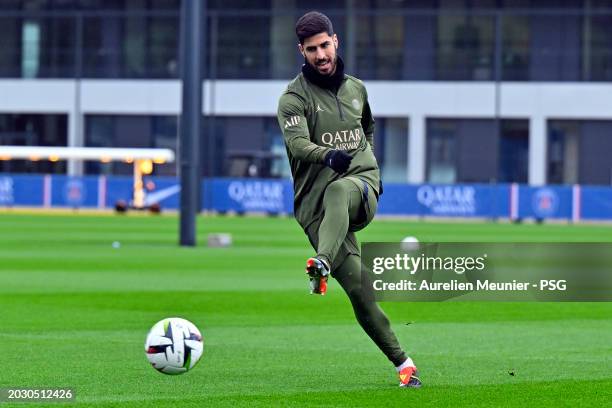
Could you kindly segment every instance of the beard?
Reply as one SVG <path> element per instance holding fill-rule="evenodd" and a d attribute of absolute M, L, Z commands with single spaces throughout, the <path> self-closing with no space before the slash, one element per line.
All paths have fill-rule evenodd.
<path fill-rule="evenodd" d="M 312 64 L 308 62 L 311 67 L 317 72 L 321 75 L 329 75 L 329 76 L 333 75 L 336 69 L 337 63 L 337 53 L 332 58 L 328 58 L 317 60 Z"/>

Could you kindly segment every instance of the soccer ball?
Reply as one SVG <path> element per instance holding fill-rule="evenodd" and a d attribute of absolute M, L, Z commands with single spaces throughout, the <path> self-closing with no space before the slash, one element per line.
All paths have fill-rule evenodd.
<path fill-rule="evenodd" d="M 155 369 L 165 374 L 175 375 L 185 373 L 194 367 L 202 356 L 203 350 L 203 339 L 201 334 L 197 327 L 192 323 L 184 319 L 175 317 L 164 319 L 155 324 L 148 333 L 145 343 L 145 352 L 148 360 Z"/>
<path fill-rule="evenodd" d="M 402 250 L 408 252 L 415 251 L 419 250 L 420 246 L 419 242 L 417 238 L 412 236 L 408 236 L 408 237 L 403 238 L 400 245 Z"/>

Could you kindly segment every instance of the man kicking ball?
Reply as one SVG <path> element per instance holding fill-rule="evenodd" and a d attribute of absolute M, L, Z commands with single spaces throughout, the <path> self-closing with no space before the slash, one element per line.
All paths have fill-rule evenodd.
<path fill-rule="evenodd" d="M 378 198 L 382 191 L 379 168 L 373 152 L 374 121 L 369 107 L 366 90 L 361 81 L 344 73 L 344 61 L 337 55 L 338 38 L 328 17 L 318 12 L 309 12 L 300 18 L 295 26 L 299 42 L 298 47 L 305 60 L 302 71 L 289 85 L 279 101 L 278 120 L 283 133 L 294 182 L 294 210 L 296 219 L 304 230 L 317 254 L 306 261 L 306 271 L 309 276 L 311 293 L 324 295 L 327 289 L 327 280 L 330 274 L 339 282 L 351 301 L 358 322 L 368 335 L 395 366 L 400 378 L 400 387 L 420 387 L 421 383 L 412 359 L 406 356 L 390 326 L 389 320 L 373 299 L 365 294 L 361 284 L 360 249 L 354 234 L 372 221 L 377 209 Z"/>

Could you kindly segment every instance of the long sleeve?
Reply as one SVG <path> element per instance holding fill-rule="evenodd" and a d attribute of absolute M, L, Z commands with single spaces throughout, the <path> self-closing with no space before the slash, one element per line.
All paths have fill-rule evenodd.
<path fill-rule="evenodd" d="M 366 88 L 365 90 L 365 86 L 363 90 L 364 94 L 364 103 L 363 107 L 361 123 L 363 128 L 366 139 L 370 145 L 373 152 L 374 150 L 374 139 L 375 121 L 372 115 L 369 103 Z"/>
<path fill-rule="evenodd" d="M 320 164 L 324 162 L 325 156 L 331 149 L 316 144 L 311 141 L 306 116 L 306 108 L 303 100 L 296 95 L 289 93 L 285 93 L 280 98 L 277 115 L 278 122 L 284 136 L 285 143 L 292 155 L 297 160 Z"/>

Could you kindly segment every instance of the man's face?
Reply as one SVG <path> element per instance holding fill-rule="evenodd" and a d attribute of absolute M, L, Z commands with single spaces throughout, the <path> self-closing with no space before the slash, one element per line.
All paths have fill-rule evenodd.
<path fill-rule="evenodd" d="M 322 32 L 304 40 L 304 44 L 298 44 L 299 49 L 306 61 L 322 75 L 333 75 L 336 69 L 337 56 L 336 52 L 338 45 L 338 40 L 336 34 L 330 36 L 327 32 Z"/>

